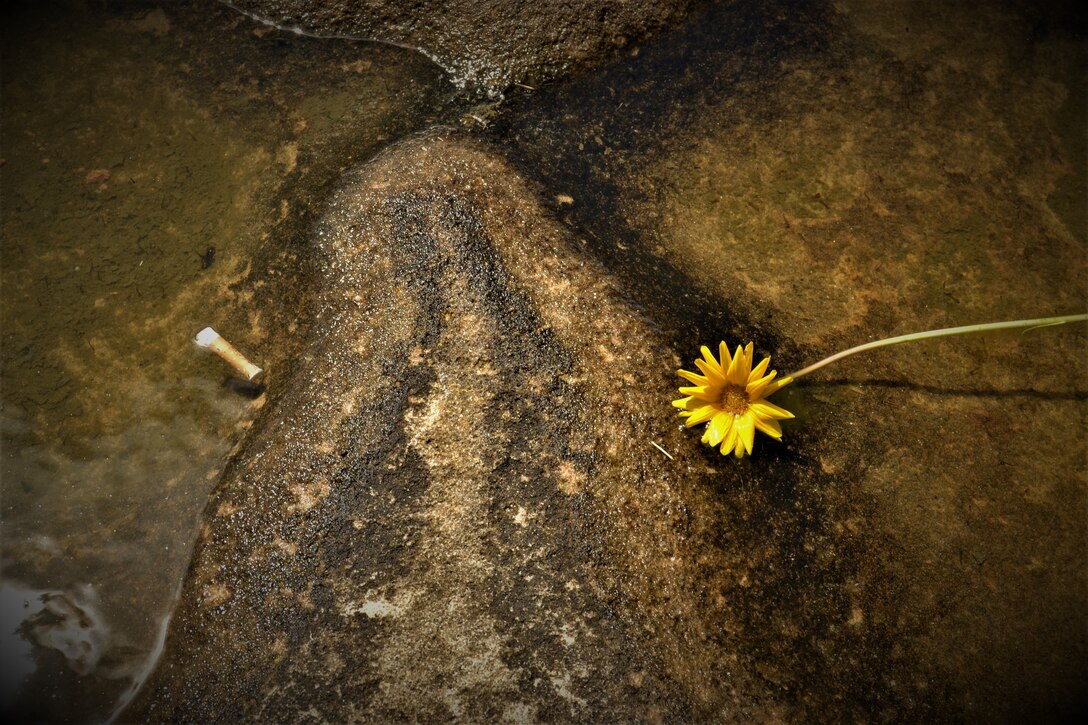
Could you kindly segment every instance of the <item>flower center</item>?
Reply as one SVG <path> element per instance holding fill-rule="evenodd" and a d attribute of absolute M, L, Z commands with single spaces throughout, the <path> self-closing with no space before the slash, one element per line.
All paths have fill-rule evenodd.
<path fill-rule="evenodd" d="M 742 415 L 748 411 L 749 405 L 749 398 L 745 389 L 742 387 L 734 385 L 726 385 L 722 390 L 719 403 L 722 410 L 738 416 Z"/>

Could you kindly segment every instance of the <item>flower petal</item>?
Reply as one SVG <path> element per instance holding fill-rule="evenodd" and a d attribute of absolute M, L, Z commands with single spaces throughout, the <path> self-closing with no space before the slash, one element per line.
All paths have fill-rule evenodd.
<path fill-rule="evenodd" d="M 754 343 L 750 342 L 744 347 L 744 367 L 742 368 L 743 372 L 740 380 L 736 383 L 739 385 L 745 385 L 752 368 L 752 363 L 754 356 Z"/>
<path fill-rule="evenodd" d="M 723 371 L 728 370 L 731 364 L 732 360 L 727 343 L 722 340 L 719 344 L 720 367 Z"/>
<path fill-rule="evenodd" d="M 727 383 L 734 384 L 734 382 L 738 377 L 739 371 L 743 366 L 743 348 L 739 345 L 738 345 L 732 359 L 729 367 L 725 375 Z"/>
<path fill-rule="evenodd" d="M 743 348 L 738 345 L 728 372 L 726 376 L 728 383 L 742 387 L 746 385 L 751 369 L 751 365 L 754 343 L 749 343 Z"/>
<path fill-rule="evenodd" d="M 705 377 L 696 373 L 682 369 L 677 370 L 677 375 L 696 385 L 704 386 L 709 384 L 709 380 Z"/>
<path fill-rule="evenodd" d="M 707 346 L 703 345 L 700 349 L 704 359 L 710 369 L 720 376 L 722 373 L 722 369 L 713 354 Z"/>
<path fill-rule="evenodd" d="M 735 417 L 732 413 L 721 411 L 716 414 L 711 421 L 707 429 L 708 441 L 711 446 L 716 446 L 721 442 L 728 432 L 733 426 L 733 421 Z"/>
<path fill-rule="evenodd" d="M 690 387 L 679 387 L 678 389 L 682 394 L 709 398 L 707 392 L 710 386 L 696 386 Z"/>
<path fill-rule="evenodd" d="M 703 372 L 709 384 L 720 384 L 724 379 L 722 375 L 717 369 L 710 366 L 710 364 L 701 359 L 696 359 L 695 362 L 696 366 Z"/>
<path fill-rule="evenodd" d="M 749 411 L 760 417 L 770 419 L 791 419 L 795 417 L 793 414 L 778 406 L 765 400 L 750 403 Z"/>
<path fill-rule="evenodd" d="M 763 392 L 763 397 L 767 397 L 793 381 L 793 377 L 787 376 L 777 380 L 772 383 L 768 384 L 767 389 Z"/>
<path fill-rule="evenodd" d="M 688 409 L 690 403 L 693 399 L 692 395 L 687 397 L 683 398 L 672 401 L 672 405 L 678 408 L 683 409 Z"/>
<path fill-rule="evenodd" d="M 736 426 L 732 425 L 729 429 L 721 445 L 720 451 L 722 455 L 728 455 L 734 451 L 734 449 L 738 444 L 738 438 Z"/>
<path fill-rule="evenodd" d="M 751 409 L 748 412 L 738 418 L 734 425 L 737 430 L 739 440 L 743 445 L 746 452 L 751 454 L 754 441 L 755 429 L 754 419 L 755 417 Z"/>
<path fill-rule="evenodd" d="M 705 405 L 689 413 L 685 422 L 686 427 L 691 427 L 710 420 L 719 411 L 713 406 L 709 405 Z"/>
<path fill-rule="evenodd" d="M 780 440 L 782 435 L 781 427 L 777 420 L 765 418 L 756 415 L 754 421 L 755 425 L 757 429 L 771 437 Z"/>
<path fill-rule="evenodd" d="M 770 363 L 770 357 L 768 357 L 763 359 L 760 363 L 751 370 L 746 380 L 746 384 L 750 384 L 759 379 L 763 376 Z"/>
<path fill-rule="evenodd" d="M 770 373 L 749 383 L 745 388 L 750 400 L 758 400 L 769 395 L 767 388 L 777 375 L 777 371 L 771 371 Z"/>

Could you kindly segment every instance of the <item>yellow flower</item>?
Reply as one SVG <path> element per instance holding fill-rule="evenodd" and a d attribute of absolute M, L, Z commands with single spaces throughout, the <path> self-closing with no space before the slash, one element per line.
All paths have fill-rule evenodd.
<path fill-rule="evenodd" d="M 721 453 L 726 456 L 732 451 L 739 459 L 746 453 L 751 454 L 756 429 L 780 441 L 782 433 L 778 420 L 794 418 L 793 414 L 764 399 L 791 382 L 791 376 L 776 380 L 776 371 L 766 372 L 771 358 L 766 358 L 753 368 L 753 343 L 737 348 L 732 358 L 724 341 L 719 346 L 721 362 L 716 359 L 708 347 L 701 346 L 702 359 L 694 360 L 702 375 L 682 369 L 677 374 L 692 383 L 694 387 L 680 387 L 678 392 L 688 396 L 672 402 L 688 427 L 708 422 L 702 441 L 712 446 L 721 445 Z"/>

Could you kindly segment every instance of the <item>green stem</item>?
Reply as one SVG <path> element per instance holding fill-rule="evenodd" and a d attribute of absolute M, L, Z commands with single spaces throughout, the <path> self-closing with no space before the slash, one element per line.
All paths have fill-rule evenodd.
<path fill-rule="evenodd" d="M 845 357 L 861 352 L 885 346 L 923 339 L 996 330 L 1057 325 L 1088 320 L 1088 313 L 1054 317 L 979 324 L 926 331 L 893 337 L 863 344 L 848 349 L 821 360 L 790 375 L 793 379 L 797 379 Z"/>

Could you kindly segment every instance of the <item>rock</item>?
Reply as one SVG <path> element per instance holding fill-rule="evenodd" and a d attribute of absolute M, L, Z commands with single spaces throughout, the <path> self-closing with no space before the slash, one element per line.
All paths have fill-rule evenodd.
<path fill-rule="evenodd" d="M 1049 72 L 1011 62 L 1026 52 L 1019 32 L 996 42 L 989 29 L 1025 27 L 1001 4 L 980 24 L 976 8 L 921 22 L 906 9 L 862 2 L 799 7 L 751 2 L 744 22 L 716 14 L 628 63 L 521 99 L 486 127 L 492 146 L 463 132 L 436 129 L 396 144 L 345 178 L 313 240 L 321 284 L 308 347 L 227 472 L 212 500 L 162 661 L 126 720 L 325 720 L 768 721 L 1055 719 L 1083 709 L 1084 535 L 1083 330 L 1046 330 L 1031 342 L 995 337 L 860 359 L 783 391 L 781 402 L 799 415 L 781 445 L 762 440 L 756 456 L 738 463 L 705 449 L 672 416 L 678 358 L 719 335 L 755 341 L 788 369 L 868 337 L 969 321 L 951 315 L 1011 314 L 1027 303 L 1075 304 L 1084 266 L 1080 207 L 1052 215 L 1052 188 L 1083 189 L 1083 166 L 1051 155 L 1053 139 L 1077 138 L 1083 125 L 1058 115 L 1077 79 L 1074 62 Z M 1034 50 L 1058 59 L 1075 45 L 1059 36 Z M 871 26 L 891 35 L 873 46 Z M 1028 139 L 1011 130 L 1042 129 Z"/>
<path fill-rule="evenodd" d="M 606 60 L 705 4 L 708 0 L 605 0 L 576 0 L 560 3 L 543 3 L 530 0 L 421 0 L 412 3 L 378 0 L 361 5 L 340 0 L 235 0 L 234 7 L 281 26 L 296 27 L 312 33 L 350 35 L 418 47 L 447 69 L 459 84 L 494 94 L 516 83 L 532 85 L 566 75 Z"/>
<path fill-rule="evenodd" d="M 325 283 L 305 366 L 230 468 L 207 511 L 231 513 L 207 518 L 161 665 L 125 719 L 286 720 L 311 710 L 330 720 L 557 718 L 690 718 L 716 701 L 710 670 L 692 665 L 709 654 L 694 630 L 676 640 L 670 628 L 703 630 L 701 619 L 674 622 L 678 613 L 700 611 L 696 568 L 676 555 L 687 535 L 653 512 L 680 508 L 679 490 L 704 485 L 690 475 L 699 447 L 677 431 L 667 407 L 658 404 L 677 361 L 619 296 L 601 269 L 585 264 L 524 182 L 501 159 L 464 138 L 433 133 L 396 146 L 346 180 L 317 236 Z M 673 462 L 650 447 L 652 439 L 679 454 Z M 614 382 L 636 374 L 645 385 L 618 387 Z"/>
<path fill-rule="evenodd" d="M 111 174 L 109 169 L 102 168 L 98 169 L 94 169 L 87 172 L 84 178 L 84 183 L 91 185 L 97 185 L 109 181 Z"/>

